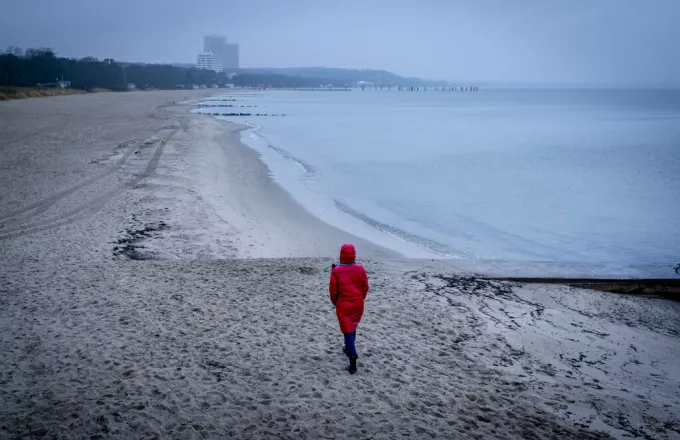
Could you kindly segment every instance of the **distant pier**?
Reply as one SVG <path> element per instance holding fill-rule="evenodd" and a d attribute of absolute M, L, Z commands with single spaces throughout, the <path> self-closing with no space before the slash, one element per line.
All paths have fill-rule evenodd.
<path fill-rule="evenodd" d="M 390 91 L 394 88 L 397 91 L 404 91 L 417 92 L 422 91 L 427 92 L 428 90 L 428 86 L 414 86 L 392 85 L 380 85 L 374 84 L 370 85 L 362 84 L 355 87 L 361 89 L 362 91 L 373 88 L 376 91 L 380 90 L 381 91 L 385 90 Z M 448 86 L 430 86 L 429 90 L 439 92 L 439 91 L 446 92 L 475 92 L 479 91 L 479 87 L 474 85 L 452 85 Z"/>
<path fill-rule="evenodd" d="M 390 91 L 394 90 L 400 92 L 404 91 L 417 92 L 423 91 L 424 92 L 430 91 L 439 92 L 478 92 L 480 87 L 473 85 L 469 85 L 463 86 L 459 85 L 443 86 L 415 86 L 393 85 L 361 84 L 363 85 L 349 86 L 339 86 L 300 87 L 280 88 L 276 89 L 283 90 L 308 91 L 350 91 L 355 89 L 359 89 L 362 91 L 373 89 L 376 91 Z"/>

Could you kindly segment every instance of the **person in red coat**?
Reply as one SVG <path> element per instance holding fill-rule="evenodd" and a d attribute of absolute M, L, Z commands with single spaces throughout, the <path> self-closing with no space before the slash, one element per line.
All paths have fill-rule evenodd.
<path fill-rule="evenodd" d="M 345 244 L 340 248 L 340 265 L 333 265 L 330 277 L 329 289 L 331 302 L 335 307 L 340 329 L 344 335 L 345 345 L 344 352 L 349 357 L 350 365 L 348 370 L 352 375 L 357 371 L 356 362 L 358 358 L 355 346 L 356 330 L 364 312 L 364 301 L 369 289 L 368 278 L 365 270 L 362 266 L 355 263 L 356 257 L 355 247 L 351 244 Z"/>

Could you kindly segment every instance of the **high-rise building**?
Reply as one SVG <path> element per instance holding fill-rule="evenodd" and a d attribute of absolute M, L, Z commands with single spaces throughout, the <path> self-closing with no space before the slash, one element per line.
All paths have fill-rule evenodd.
<path fill-rule="evenodd" d="M 197 58 L 197 68 L 202 69 L 211 70 L 217 72 L 221 72 L 224 70 L 221 58 L 214 55 L 214 53 L 210 51 L 205 51 L 207 52 L 200 53 Z"/>
<path fill-rule="evenodd" d="M 203 43 L 203 52 L 211 52 L 217 56 L 222 57 L 223 49 L 227 42 L 226 36 L 220 35 L 210 35 L 204 36 Z"/>
<path fill-rule="evenodd" d="M 209 36 L 204 36 L 203 45 L 204 52 L 212 52 L 216 58 L 219 58 L 224 69 L 239 69 L 239 49 L 238 44 L 228 44 L 226 36 L 220 35 L 207 35 Z"/>
<path fill-rule="evenodd" d="M 225 44 L 223 51 L 223 66 L 225 70 L 230 69 L 239 69 L 239 44 Z"/>

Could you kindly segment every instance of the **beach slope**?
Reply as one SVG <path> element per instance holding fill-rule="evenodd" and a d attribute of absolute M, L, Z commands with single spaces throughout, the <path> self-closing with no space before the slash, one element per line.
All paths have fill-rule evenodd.
<path fill-rule="evenodd" d="M 315 219 L 272 181 L 256 153 L 239 143 L 239 126 L 189 112 L 193 104 L 212 90 L 71 96 L 0 103 L 0 438 L 498 438 L 572 439 L 577 438 L 680 438 L 680 360 L 680 303 L 662 299 L 616 295 L 555 285 L 530 285 L 482 279 L 457 271 L 445 262 L 408 260 Z M 372 282 L 364 317 L 358 331 L 359 373 L 347 375 L 340 331 L 327 292 L 329 270 L 341 243 L 354 241 Z"/>

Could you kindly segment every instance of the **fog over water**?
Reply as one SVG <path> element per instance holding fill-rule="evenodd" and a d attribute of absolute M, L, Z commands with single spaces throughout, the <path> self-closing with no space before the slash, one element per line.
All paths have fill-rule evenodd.
<path fill-rule="evenodd" d="M 680 76 L 680 2 L 673 0 L 601 0 L 515 1 L 493 0 L 467 1 L 431 0 L 416 2 L 399 0 L 351 1 L 340 4 L 327 1 L 297 0 L 286 2 L 271 0 L 203 0 L 194 2 L 65 0 L 60 2 L 23 0 L 19 2 L 3 1 L 0 17 L 0 47 L 52 47 L 59 55 L 73 57 L 91 56 L 143 62 L 195 62 L 197 53 L 202 50 L 202 36 L 213 33 L 226 34 L 230 42 L 240 43 L 242 67 L 263 67 L 317 66 L 385 69 L 403 75 L 437 79 L 537 83 L 678 85 Z"/>

